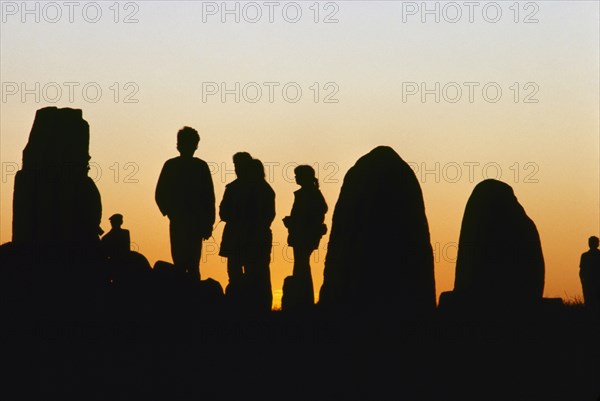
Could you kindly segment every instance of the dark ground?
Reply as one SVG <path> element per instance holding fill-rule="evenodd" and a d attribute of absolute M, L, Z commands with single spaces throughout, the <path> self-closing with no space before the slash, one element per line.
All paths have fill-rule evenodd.
<path fill-rule="evenodd" d="M 297 316 L 276 312 L 261 317 L 244 317 L 197 311 L 191 316 L 179 316 L 176 310 L 163 312 L 155 319 L 136 320 L 121 313 L 96 319 L 49 320 L 33 322 L 23 317 L 4 322 L 2 332 L 2 372 L 4 384 L 0 386 L 1 398 L 40 399 L 435 399 L 465 399 L 596 400 L 600 394 L 599 325 L 589 318 L 582 307 L 561 306 L 537 315 L 514 319 L 483 320 L 449 318 L 441 314 L 420 322 L 400 320 L 391 316 L 350 317 L 333 321 L 317 310 Z"/>

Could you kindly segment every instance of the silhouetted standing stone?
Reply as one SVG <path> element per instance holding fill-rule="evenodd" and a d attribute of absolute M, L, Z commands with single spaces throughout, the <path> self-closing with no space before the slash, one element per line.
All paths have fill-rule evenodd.
<path fill-rule="evenodd" d="M 23 164 L 15 179 L 13 206 L 13 240 L 15 244 L 35 246 L 39 250 L 45 249 L 54 253 L 62 251 L 87 253 L 90 248 L 97 248 L 99 243 L 101 211 L 101 202 L 100 195 L 94 182 L 88 175 L 89 149 L 89 125 L 82 117 L 82 111 L 77 109 L 49 107 L 38 110 L 30 133 L 29 140 L 23 152 Z"/>
<path fill-rule="evenodd" d="M 364 308 L 376 312 L 392 312 L 394 316 L 415 317 L 435 310 L 435 284 L 432 247 L 421 189 L 415 174 L 407 163 L 390 147 L 380 146 L 358 160 L 345 176 L 341 192 L 334 211 L 330 239 L 325 263 L 324 282 L 320 292 L 319 304 L 323 306 L 357 308 Z"/>
<path fill-rule="evenodd" d="M 53 319 L 63 316 L 68 318 L 90 316 L 95 312 L 96 301 L 95 294 L 103 268 L 100 244 L 101 198 L 95 183 L 88 175 L 89 149 L 89 125 L 82 117 L 82 110 L 66 108 L 47 107 L 38 110 L 24 151 L 22 168 L 15 176 L 13 204 L 13 241 L 15 252 L 20 256 L 10 268 L 14 273 L 14 282 L 16 290 L 26 295 L 27 301 L 12 305 L 24 316 L 35 316 Z"/>
<path fill-rule="evenodd" d="M 502 302 L 503 307 L 508 303 L 520 305 L 537 301 L 541 301 L 543 292 L 545 268 L 539 235 L 536 227 L 516 198 L 512 188 L 507 184 L 493 179 L 489 179 L 477 184 L 467 203 L 461 227 L 457 260 L 454 292 L 466 301 L 484 305 Z"/>

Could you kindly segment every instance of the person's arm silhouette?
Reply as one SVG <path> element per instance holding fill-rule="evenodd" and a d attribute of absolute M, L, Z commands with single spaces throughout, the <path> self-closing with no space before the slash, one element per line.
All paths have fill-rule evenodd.
<path fill-rule="evenodd" d="M 205 188 L 203 192 L 204 196 L 204 203 L 206 206 L 206 221 L 207 223 L 202 232 L 203 232 L 202 239 L 208 239 L 212 236 L 212 232 L 213 226 L 215 222 L 215 217 L 216 213 L 215 206 L 216 198 L 215 200 L 214 186 L 212 178 L 208 164 L 203 163 L 202 173 L 203 177 L 203 181 L 205 184 Z"/>
<path fill-rule="evenodd" d="M 171 185 L 170 184 L 172 179 L 168 162 L 163 165 L 157 184 L 155 192 L 155 199 L 156 203 L 164 217 L 170 214 Z"/>
<path fill-rule="evenodd" d="M 270 226 L 275 217 L 276 212 L 275 209 L 275 193 L 267 182 L 262 183 L 263 188 L 260 192 L 258 199 L 258 222 L 262 225 L 268 227 Z"/>

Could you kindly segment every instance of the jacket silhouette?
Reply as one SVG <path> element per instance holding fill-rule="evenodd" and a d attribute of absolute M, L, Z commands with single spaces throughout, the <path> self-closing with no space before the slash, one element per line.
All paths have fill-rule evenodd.
<path fill-rule="evenodd" d="M 328 209 L 326 202 L 319 188 L 314 169 L 307 165 L 302 165 L 295 168 L 296 183 L 302 187 L 294 193 L 294 201 L 290 215 L 285 217 L 283 221 L 288 230 L 288 245 L 293 248 L 294 258 L 293 276 L 284 280 L 284 292 L 282 302 L 282 309 L 289 309 L 306 307 L 314 304 L 314 291 L 310 263 L 310 257 L 313 251 L 318 248 L 321 238 L 325 234 L 327 229 L 324 223 L 324 217 Z"/>
<path fill-rule="evenodd" d="M 246 152 L 238 152 L 233 157 L 234 166 L 237 178 L 226 186 L 222 201 L 219 207 L 219 215 L 221 220 L 225 223 L 219 255 L 228 258 L 227 265 L 230 286 L 228 287 L 228 291 L 235 287 L 240 287 L 243 274 L 243 266 L 246 258 L 247 248 L 246 240 L 249 234 L 250 226 L 249 214 L 251 213 L 249 206 L 251 184 L 249 176 L 249 170 L 252 157 Z"/>
<path fill-rule="evenodd" d="M 310 250 L 315 250 L 318 248 L 321 238 L 326 232 L 326 228 L 324 225 L 324 217 L 328 209 L 326 202 L 322 194 L 318 188 L 314 186 L 304 187 L 294 192 L 294 201 L 290 215 L 285 221 L 285 224 L 288 229 L 288 246 L 302 248 Z"/>
<path fill-rule="evenodd" d="M 226 185 L 224 195 L 219 207 L 219 216 L 221 220 L 225 222 L 225 226 L 219 254 L 225 257 L 241 257 L 243 250 L 243 238 L 248 234 L 249 218 L 249 205 L 251 184 L 248 171 L 250 162 L 252 158 L 247 152 L 237 152 L 233 158 L 237 179 Z"/>
<path fill-rule="evenodd" d="M 237 179 L 227 185 L 219 211 L 221 219 L 226 222 L 219 254 L 228 258 L 228 267 L 229 284 L 226 290 L 228 297 L 246 308 L 256 311 L 271 311 L 272 295 L 269 264 L 272 241 L 272 234 L 270 226 L 275 216 L 275 193 L 264 177 L 264 167 L 260 160 L 254 159 L 246 152 L 238 152 L 233 157 Z"/>

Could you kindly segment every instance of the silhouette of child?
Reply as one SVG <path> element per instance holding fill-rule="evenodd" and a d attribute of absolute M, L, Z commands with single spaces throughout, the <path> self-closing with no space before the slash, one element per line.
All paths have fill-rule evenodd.
<path fill-rule="evenodd" d="M 193 156 L 197 149 L 200 138 L 198 132 L 190 127 L 185 127 L 177 132 L 177 146 L 180 156 L 167 160 L 162 168 L 156 188 L 155 195 L 156 202 L 162 214 L 168 216 L 170 223 L 170 238 L 172 259 L 176 268 L 183 273 L 190 274 L 193 279 L 200 280 L 200 264 L 202 244 L 202 240 L 210 238 L 215 218 L 215 198 L 212 177 L 207 163 L 203 160 Z"/>

